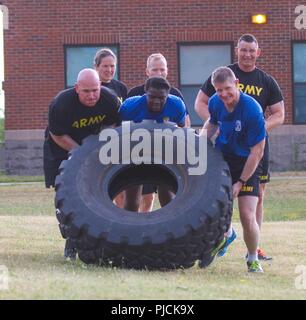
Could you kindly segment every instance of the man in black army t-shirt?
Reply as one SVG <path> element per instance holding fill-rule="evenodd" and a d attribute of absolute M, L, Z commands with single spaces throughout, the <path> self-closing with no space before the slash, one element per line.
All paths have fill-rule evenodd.
<path fill-rule="evenodd" d="M 49 118 L 44 145 L 44 166 L 45 182 L 47 189 L 55 185 L 55 179 L 61 162 L 68 158 L 68 152 L 81 144 L 83 139 L 92 134 L 98 134 L 103 126 L 109 126 L 118 124 L 119 120 L 118 110 L 120 105 L 118 98 L 107 88 L 101 87 L 98 73 L 92 69 L 84 69 L 79 73 L 75 87 L 62 91 L 54 98 L 49 107 Z M 75 260 L 75 251 L 66 240 L 65 256 Z"/>
<path fill-rule="evenodd" d="M 236 48 L 236 52 L 239 62 L 228 66 L 235 73 L 236 77 L 239 81 L 238 85 L 240 90 L 254 98 L 261 106 L 265 114 L 267 107 L 270 114 L 265 120 L 265 126 L 267 133 L 274 128 L 280 125 L 284 122 L 284 105 L 282 93 L 277 83 L 273 77 L 256 67 L 256 61 L 260 54 L 260 49 L 256 38 L 250 34 L 245 34 L 240 37 Z M 260 229 L 263 219 L 263 202 L 265 185 L 269 180 L 269 152 L 268 135 L 265 146 L 264 155 L 258 167 L 260 172 L 260 183 L 259 198 L 256 213 L 256 220 Z M 209 117 L 208 106 L 208 100 L 215 92 L 214 88 L 211 83 L 211 77 L 209 77 L 200 89 L 195 102 L 195 110 L 205 122 Z M 265 256 L 264 251 L 259 248 L 257 249 L 259 260 L 269 260 L 273 258 Z M 236 234 L 231 227 L 227 235 L 229 244 L 235 239 Z M 226 251 L 226 247 L 219 254 L 221 257 Z"/>
<path fill-rule="evenodd" d="M 45 170 L 46 188 L 54 185 L 60 162 L 68 158 L 68 152 L 75 147 L 81 144 L 83 139 L 92 134 L 98 134 L 102 125 L 113 125 L 117 124 L 119 118 L 118 116 L 119 102 L 116 96 L 108 89 L 100 86 L 99 78 L 97 72 L 92 69 L 84 69 L 79 73 L 76 85 L 75 87 L 62 91 L 54 98 L 49 107 L 49 120 L 47 133 L 44 148 L 45 146 Z"/>

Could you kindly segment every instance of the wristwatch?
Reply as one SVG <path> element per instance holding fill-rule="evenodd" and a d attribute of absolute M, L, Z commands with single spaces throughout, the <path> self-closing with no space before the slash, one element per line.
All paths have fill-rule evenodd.
<path fill-rule="evenodd" d="M 246 181 L 242 180 L 244 179 L 239 178 L 238 181 L 241 182 L 243 186 L 246 185 Z"/>

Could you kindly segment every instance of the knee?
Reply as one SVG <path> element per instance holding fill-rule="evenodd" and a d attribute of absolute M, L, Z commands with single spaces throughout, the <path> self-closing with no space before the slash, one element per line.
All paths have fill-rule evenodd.
<path fill-rule="evenodd" d="M 241 215 L 240 218 L 242 226 L 245 231 L 248 231 L 253 230 L 256 225 L 257 224 L 256 219 L 254 214 L 251 213 L 247 215 Z"/>

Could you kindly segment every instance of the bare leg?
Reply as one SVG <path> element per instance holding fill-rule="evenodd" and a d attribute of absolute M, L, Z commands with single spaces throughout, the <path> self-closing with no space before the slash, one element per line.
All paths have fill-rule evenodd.
<path fill-rule="evenodd" d="M 259 186 L 259 196 L 257 205 L 256 210 L 256 220 L 259 227 L 261 229 L 262 224 L 263 220 L 264 212 L 263 206 L 264 198 L 265 188 L 266 184 L 265 183 L 261 183 Z"/>
<path fill-rule="evenodd" d="M 125 196 L 125 192 L 123 191 L 121 192 L 115 197 L 113 201 L 117 207 L 122 208 L 124 208 Z"/>
<path fill-rule="evenodd" d="M 165 206 L 166 205 L 174 199 L 175 195 L 172 191 L 170 191 L 168 187 L 160 186 L 158 188 L 158 194 L 159 200 L 161 207 Z"/>
<path fill-rule="evenodd" d="M 130 211 L 134 211 L 138 212 L 139 207 L 141 198 L 142 190 L 142 185 L 136 185 L 138 186 L 134 186 L 128 187 L 125 191 L 125 198 L 124 209 Z"/>
<path fill-rule="evenodd" d="M 154 193 L 149 193 L 151 194 L 146 194 L 142 195 L 142 197 L 140 205 L 139 212 L 148 212 L 152 211 L 153 207 L 154 199 L 155 198 Z"/>
<path fill-rule="evenodd" d="M 257 250 L 259 241 L 260 229 L 256 220 L 256 208 L 258 200 L 258 197 L 252 196 L 242 196 L 238 198 L 238 203 L 240 215 L 240 219 L 242 224 L 243 230 L 244 240 L 248 250 L 249 254 L 255 255 Z"/>

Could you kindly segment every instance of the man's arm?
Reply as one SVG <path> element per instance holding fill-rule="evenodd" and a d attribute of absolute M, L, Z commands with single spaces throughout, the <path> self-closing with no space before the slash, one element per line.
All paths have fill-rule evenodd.
<path fill-rule="evenodd" d="M 183 114 L 178 117 L 177 117 L 176 121 L 173 122 L 176 122 L 179 127 L 186 127 L 186 115 L 184 112 Z"/>
<path fill-rule="evenodd" d="M 205 129 L 207 132 L 207 138 L 210 139 L 215 135 L 218 130 L 218 125 L 216 124 L 212 124 L 208 119 L 204 124 L 199 134 L 200 136 L 205 134 Z"/>
<path fill-rule="evenodd" d="M 240 177 L 243 181 L 246 181 L 252 176 L 256 169 L 263 155 L 265 143 L 265 139 L 261 140 L 261 141 L 251 148 L 251 151 L 244 166 L 243 170 Z M 243 186 L 241 182 L 239 181 L 233 185 L 233 198 L 237 197 L 240 191 Z"/>
<path fill-rule="evenodd" d="M 185 121 L 185 127 L 191 128 L 189 127 L 191 127 L 191 123 L 189 114 L 186 114 Z"/>
<path fill-rule="evenodd" d="M 195 110 L 201 119 L 205 121 L 209 118 L 208 103 L 209 97 L 200 89 L 197 95 L 195 102 Z"/>
<path fill-rule="evenodd" d="M 268 107 L 270 111 L 271 115 L 266 119 L 265 126 L 267 132 L 271 131 L 272 129 L 284 123 L 285 115 L 284 101 L 281 101 Z"/>
<path fill-rule="evenodd" d="M 79 144 L 75 141 L 68 135 L 57 136 L 50 132 L 50 134 L 55 143 L 61 147 L 63 149 L 67 151 L 69 151 L 73 149 L 74 148 L 79 146 Z"/>

